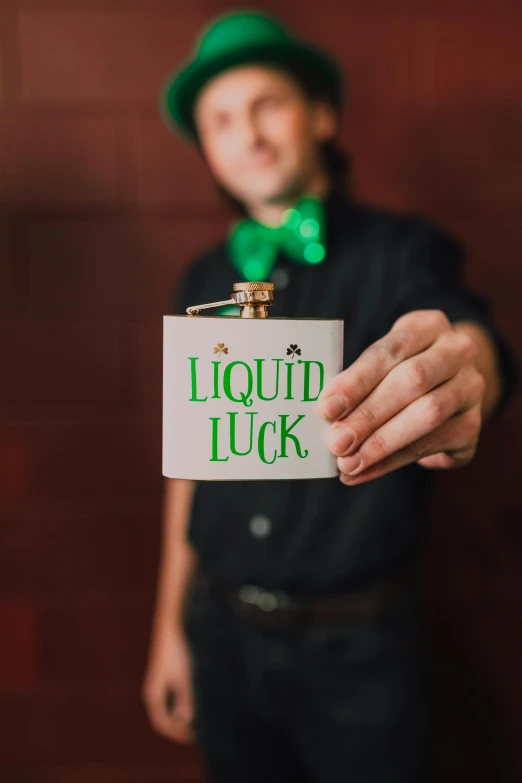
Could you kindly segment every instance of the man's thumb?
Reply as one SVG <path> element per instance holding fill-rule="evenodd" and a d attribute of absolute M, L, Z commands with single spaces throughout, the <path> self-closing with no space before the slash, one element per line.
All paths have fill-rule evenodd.
<path fill-rule="evenodd" d="M 192 721 L 193 715 L 193 707 L 192 690 L 189 684 L 184 684 L 183 686 L 178 688 L 176 694 L 176 698 L 174 708 L 176 714 L 179 719 L 188 724 Z"/>

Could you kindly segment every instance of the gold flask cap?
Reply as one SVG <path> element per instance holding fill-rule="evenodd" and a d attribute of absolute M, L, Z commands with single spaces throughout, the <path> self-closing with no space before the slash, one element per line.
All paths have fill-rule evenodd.
<path fill-rule="evenodd" d="M 275 284 L 268 282 L 240 282 L 233 284 L 233 291 L 230 299 L 222 301 L 192 306 L 187 308 L 186 311 L 189 316 L 195 316 L 199 315 L 201 310 L 227 305 L 236 305 L 240 307 L 240 318 L 268 318 L 268 307 L 272 305 L 274 297 Z"/>

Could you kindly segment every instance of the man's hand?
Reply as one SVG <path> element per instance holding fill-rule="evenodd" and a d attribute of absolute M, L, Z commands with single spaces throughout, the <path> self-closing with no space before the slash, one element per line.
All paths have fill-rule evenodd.
<path fill-rule="evenodd" d="M 146 708 L 151 725 L 158 733 L 169 739 L 185 744 L 194 742 L 194 733 L 192 728 L 193 712 L 193 700 L 190 657 L 186 640 L 181 629 L 174 630 L 167 628 L 157 633 L 153 643 L 142 688 L 142 698 Z"/>
<path fill-rule="evenodd" d="M 336 376 L 323 390 L 318 400 L 319 410 L 324 419 L 333 422 L 328 435 L 328 445 L 332 453 L 337 456 L 341 481 L 349 486 L 364 483 L 415 461 L 427 468 L 454 468 L 468 463 L 475 454 L 482 422 L 481 409 L 486 387 L 484 375 L 477 369 L 478 343 L 473 337 L 453 327 L 443 312 L 435 309 L 409 312 L 397 320 L 389 333 L 366 349 L 350 367 Z"/>

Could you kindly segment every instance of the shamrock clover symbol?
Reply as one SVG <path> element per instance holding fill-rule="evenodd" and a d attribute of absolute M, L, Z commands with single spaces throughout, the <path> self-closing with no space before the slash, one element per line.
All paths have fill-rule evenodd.
<path fill-rule="evenodd" d="M 300 356 L 301 354 L 301 350 L 298 346 L 297 344 L 290 344 L 290 345 L 286 352 L 288 356 L 292 356 L 293 358 L 296 354 Z"/>
<path fill-rule="evenodd" d="M 228 354 L 228 347 L 226 347 L 224 343 L 219 343 L 214 347 L 213 352 L 215 354 L 221 355 L 222 353 L 227 354 Z"/>

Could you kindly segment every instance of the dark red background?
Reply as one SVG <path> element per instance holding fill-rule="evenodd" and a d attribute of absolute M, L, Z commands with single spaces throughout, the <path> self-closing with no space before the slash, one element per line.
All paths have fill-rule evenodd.
<path fill-rule="evenodd" d="M 211 16 L 227 7 L 218 1 L 0 0 L 0 461 L 0 783 L 155 783 L 200 780 L 194 754 L 152 736 L 139 697 L 153 600 L 159 544 L 161 489 L 161 320 L 172 288 L 190 255 L 218 236 L 226 223 L 204 169 L 194 153 L 166 132 L 156 112 L 156 92 L 163 75 L 187 52 L 194 33 Z M 492 298 L 498 323 L 518 349 L 522 349 L 521 317 L 522 195 L 522 8 L 515 0 L 323 0 L 316 4 L 286 0 L 276 6 L 303 33 L 330 47 L 350 71 L 351 97 L 343 134 L 355 160 L 355 191 L 361 198 L 390 207 L 422 211 L 463 236 L 470 248 L 469 281 Z M 522 774 L 522 658 L 521 407 L 518 402 L 485 433 L 479 455 L 472 466 L 441 478 L 430 552 L 426 559 L 426 599 L 438 661 L 440 780 L 513 780 Z"/>

